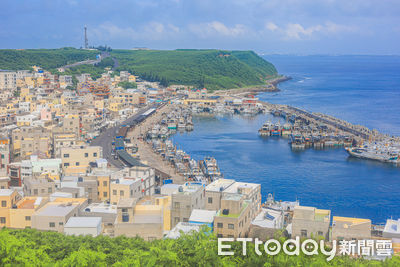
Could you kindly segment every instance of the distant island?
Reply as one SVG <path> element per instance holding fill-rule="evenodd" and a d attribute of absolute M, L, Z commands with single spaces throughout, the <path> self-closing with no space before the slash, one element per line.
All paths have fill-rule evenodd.
<path fill-rule="evenodd" d="M 101 61 L 95 65 L 81 65 L 68 68 L 65 74 L 74 75 L 84 73 L 89 73 L 95 78 L 100 77 L 106 67 L 114 68 L 115 71 L 128 71 L 148 81 L 156 81 L 165 86 L 176 84 L 192 86 L 200 88 L 204 87 L 210 90 L 216 90 L 260 86 L 265 85 L 267 81 L 279 78 L 277 71 L 273 64 L 265 60 L 252 51 L 201 50 L 186 49 L 178 50 L 113 50 L 104 52 Z M 70 48 L 61 48 L 59 49 L 36 49 L 16 50 L 6 49 L 0 50 L 0 69 L 15 70 L 29 69 L 35 64 L 45 69 L 56 72 L 58 68 L 80 61 L 93 60 L 102 52 L 98 50 L 89 50 Z"/>

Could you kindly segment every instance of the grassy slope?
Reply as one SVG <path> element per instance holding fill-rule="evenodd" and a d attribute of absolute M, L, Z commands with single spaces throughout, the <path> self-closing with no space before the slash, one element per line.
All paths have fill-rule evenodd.
<path fill-rule="evenodd" d="M 211 89 L 217 89 L 234 88 L 252 85 L 262 84 L 265 78 L 278 74 L 274 66 L 251 51 L 230 51 L 208 50 L 183 50 L 165 51 L 151 50 L 147 51 L 119 50 L 114 50 L 111 54 L 119 60 L 120 66 L 119 70 L 128 70 L 140 76 L 148 77 L 155 76 L 155 80 L 165 79 L 170 84 L 181 84 L 199 86 L 204 86 Z"/>
<path fill-rule="evenodd" d="M 166 85 L 175 84 L 191 85 L 211 89 L 222 89 L 243 87 L 263 84 L 266 79 L 278 75 L 275 67 L 251 51 L 193 50 L 171 50 L 167 51 L 153 50 L 142 51 L 128 50 L 115 50 L 110 53 L 119 60 L 119 70 L 127 70 L 148 80 L 161 81 Z M 12 70 L 27 69 L 34 65 L 40 66 L 53 72 L 58 67 L 71 63 L 84 60 L 89 58 L 93 59 L 100 51 L 92 51 L 69 48 L 56 49 L 0 50 L 0 69 L 8 69 Z M 72 68 L 65 74 L 79 74 L 83 72 L 91 73 L 95 78 L 100 76 L 105 66 L 112 66 L 110 57 L 109 61 L 96 67 L 85 65 Z"/>
<path fill-rule="evenodd" d="M 96 54 L 99 54 L 99 51 L 93 51 L 83 50 L 71 48 L 63 48 L 59 49 L 32 49 L 20 50 L 4 49 L 0 50 L 0 69 L 15 70 L 25 70 L 30 69 L 34 64 L 48 70 L 54 69 L 61 66 L 71 63 L 88 59 L 95 59 Z"/>

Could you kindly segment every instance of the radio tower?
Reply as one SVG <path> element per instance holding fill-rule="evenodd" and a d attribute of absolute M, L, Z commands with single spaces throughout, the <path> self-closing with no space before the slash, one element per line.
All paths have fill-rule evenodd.
<path fill-rule="evenodd" d="M 87 28 L 85 24 L 84 29 L 84 35 L 85 49 L 88 49 L 88 43 L 87 32 Z"/>

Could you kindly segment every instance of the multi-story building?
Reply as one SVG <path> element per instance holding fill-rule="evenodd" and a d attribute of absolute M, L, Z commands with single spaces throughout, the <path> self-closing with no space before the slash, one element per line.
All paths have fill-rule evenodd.
<path fill-rule="evenodd" d="M 333 216 L 332 221 L 332 231 L 331 240 L 352 240 L 371 239 L 371 220 L 367 219 L 354 218 L 344 217 Z"/>
<path fill-rule="evenodd" d="M 10 211 L 21 198 L 21 197 L 16 190 L 8 189 L 0 189 L 0 228 L 5 227 L 10 227 Z"/>
<path fill-rule="evenodd" d="M 41 155 L 42 157 L 46 157 L 50 156 L 51 148 L 51 131 L 45 128 L 41 127 L 34 127 L 24 126 L 16 129 L 12 131 L 12 156 L 14 160 L 21 159 L 27 159 L 31 155 L 35 153 Z"/>
<path fill-rule="evenodd" d="M 46 204 L 50 200 L 46 197 L 25 197 L 17 202 L 15 207 L 12 209 L 10 209 L 10 228 L 15 228 L 20 229 L 31 228 L 32 226 L 31 221 L 32 223 L 32 217 L 35 212 Z"/>
<path fill-rule="evenodd" d="M 173 228 L 177 223 L 182 222 L 188 222 L 193 209 L 204 209 L 205 203 L 205 193 L 203 184 L 197 183 L 185 183 L 179 187 L 178 191 L 172 193 L 171 198 L 172 196 L 171 219 L 171 228 Z"/>
<path fill-rule="evenodd" d="M 326 239 L 324 240 L 329 240 L 330 212 L 330 210 L 326 210 L 318 209 L 314 207 L 300 206 L 295 206 L 292 223 L 292 238 L 297 236 L 302 237 L 322 237 Z"/>
<path fill-rule="evenodd" d="M 217 213 L 214 222 L 214 231 L 218 237 L 246 237 L 248 234 L 250 224 L 252 219 L 251 216 L 251 201 L 246 199 L 245 195 L 236 193 L 237 194 L 226 194 L 222 197 L 221 202 L 221 209 Z"/>
<path fill-rule="evenodd" d="M 137 179 L 126 179 L 122 178 L 124 179 L 117 179 L 111 182 L 110 187 L 110 203 L 116 205 L 120 199 L 133 198 L 139 198 L 143 196 L 144 195 L 142 191 L 141 185 L 141 181 Z"/>
<path fill-rule="evenodd" d="M 154 205 L 151 203 L 137 203 L 137 200 L 132 198 L 128 198 L 126 199 L 121 199 L 117 206 L 117 218 L 115 224 L 115 236 L 124 235 L 130 237 L 138 236 L 149 241 L 162 238 L 164 229 L 163 220 L 164 213 L 163 210 L 163 205 Z"/>
<path fill-rule="evenodd" d="M 32 228 L 44 231 L 56 231 L 62 233 L 64 232 L 64 226 L 70 217 L 74 217 L 79 216 L 80 210 L 84 208 L 87 204 L 87 200 L 79 198 L 60 198 L 46 204 L 38 210 L 32 215 Z"/>
<path fill-rule="evenodd" d="M 91 162 L 95 162 L 97 158 L 98 159 L 102 158 L 102 147 L 98 146 L 81 146 L 77 147 L 67 147 L 61 148 L 61 157 L 63 166 L 63 170 L 65 173 L 70 175 L 75 174 L 84 174 L 88 173 Z"/>
<path fill-rule="evenodd" d="M 23 191 L 25 196 L 33 196 L 48 197 L 56 191 L 55 181 L 49 178 L 27 178 L 25 179 L 24 180 Z"/>
<path fill-rule="evenodd" d="M 15 90 L 16 88 L 17 73 L 16 72 L 8 71 L 0 71 L 0 90 Z"/>
<path fill-rule="evenodd" d="M 261 210 L 261 184 L 238 182 L 234 180 L 226 179 L 218 179 L 206 186 L 205 192 L 206 200 L 205 209 L 210 210 L 221 210 L 221 205 L 223 197 L 228 194 L 239 194 L 244 195 L 245 199 L 250 201 L 250 216 L 251 220 L 257 216 Z"/>
<path fill-rule="evenodd" d="M 79 146 L 84 144 L 84 142 L 77 139 L 77 135 L 74 133 L 54 133 L 53 136 L 53 153 L 54 157 L 61 157 L 61 148 Z"/>

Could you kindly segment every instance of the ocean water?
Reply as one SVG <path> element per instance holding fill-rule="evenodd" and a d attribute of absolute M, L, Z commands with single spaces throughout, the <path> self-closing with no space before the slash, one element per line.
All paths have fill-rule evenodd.
<path fill-rule="evenodd" d="M 369 218 L 375 223 L 383 223 L 388 218 L 400 218 L 400 168 L 382 163 L 352 158 L 342 149 L 315 150 L 311 149 L 299 152 L 292 151 L 287 139 L 274 137 L 260 137 L 257 131 L 267 119 L 276 120 L 270 115 L 265 114 L 254 117 L 245 117 L 237 115 L 221 117 L 195 117 L 193 121 L 195 126 L 194 131 L 189 133 L 179 133 L 172 137 L 173 141 L 182 149 L 198 160 L 210 155 L 216 158 L 225 177 L 240 181 L 260 183 L 262 187 L 262 195 L 265 200 L 268 193 L 273 193 L 276 200 L 292 200 L 299 199 L 301 205 L 313 206 L 332 210 L 332 215 L 365 218 Z M 279 85 L 282 91 L 277 93 L 263 93 L 259 95 L 260 99 L 275 103 L 288 104 L 304 108 L 308 110 L 330 114 L 352 122 L 362 124 L 395 135 L 400 135 L 400 76 L 400 57 L 376 57 L 362 56 L 340 57 L 318 56 L 306 57 L 284 56 L 270 56 L 266 58 L 276 65 L 280 73 L 292 76 L 293 80 Z"/>

